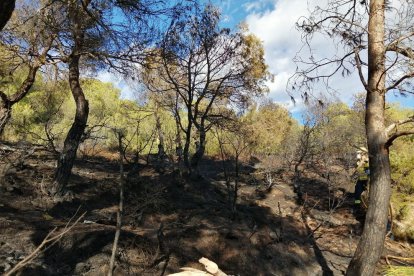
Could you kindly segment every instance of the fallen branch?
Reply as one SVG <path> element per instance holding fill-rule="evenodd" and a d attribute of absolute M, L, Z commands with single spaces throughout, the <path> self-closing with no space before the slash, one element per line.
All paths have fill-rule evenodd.
<path fill-rule="evenodd" d="M 390 255 L 387 255 L 386 258 L 399 260 L 403 261 L 414 262 L 414 257 L 402 257 Z"/>
<path fill-rule="evenodd" d="M 387 256 L 385 256 L 385 260 L 388 266 L 389 266 L 390 268 L 391 264 Z"/>
<path fill-rule="evenodd" d="M 28 265 L 40 254 L 50 248 L 60 240 L 70 231 L 76 226 L 81 219 L 85 216 L 86 212 L 82 214 L 79 218 L 70 225 L 73 218 L 77 215 L 78 210 L 73 217 L 68 221 L 63 229 L 60 233 L 56 233 L 57 227 L 50 231 L 38 247 L 30 254 L 18 263 L 10 270 L 3 275 L 8 276 L 15 274 L 19 270 Z"/>
<path fill-rule="evenodd" d="M 115 258 L 119 239 L 120 234 L 122 225 L 122 219 L 124 200 L 124 178 L 123 161 L 124 153 L 122 145 L 122 140 L 123 136 L 122 131 L 116 131 L 117 136 L 118 134 L 119 150 L 119 155 L 120 177 L 120 183 L 119 185 L 120 191 L 119 208 L 117 214 L 117 220 L 116 229 L 113 246 L 112 251 L 109 268 L 108 272 L 108 276 L 112 276 L 115 262 Z"/>
<path fill-rule="evenodd" d="M 171 253 L 169 249 L 166 245 L 164 241 L 164 232 L 163 234 L 164 226 L 162 222 L 157 232 L 157 234 L 158 246 L 156 254 L 150 266 L 152 268 L 164 262 L 161 273 L 160 275 L 163 276 L 164 275 L 170 259 L 170 253 Z"/>

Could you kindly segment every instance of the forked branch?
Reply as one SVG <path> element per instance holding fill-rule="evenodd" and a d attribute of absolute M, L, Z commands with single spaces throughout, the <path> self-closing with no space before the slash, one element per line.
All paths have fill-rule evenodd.
<path fill-rule="evenodd" d="M 414 115 L 405 119 L 397 121 L 386 128 L 386 132 L 388 136 L 388 139 L 385 145 L 386 147 L 387 148 L 391 146 L 394 141 L 395 140 L 401 136 L 412 135 L 414 134 L 414 129 L 410 129 L 398 130 L 399 127 L 406 124 L 410 123 L 414 123 Z M 395 129 L 395 132 L 391 133 L 394 129 Z"/>
<path fill-rule="evenodd" d="M 10 270 L 3 275 L 7 276 L 14 275 L 18 271 L 24 267 L 30 264 L 37 256 L 51 247 L 59 241 L 78 224 L 81 219 L 85 216 L 86 212 L 81 215 L 78 219 L 71 224 L 71 222 L 77 214 L 77 211 L 74 216 L 68 221 L 63 230 L 57 233 L 57 227 L 50 231 L 41 243 L 32 253 L 27 256 L 17 264 Z"/>

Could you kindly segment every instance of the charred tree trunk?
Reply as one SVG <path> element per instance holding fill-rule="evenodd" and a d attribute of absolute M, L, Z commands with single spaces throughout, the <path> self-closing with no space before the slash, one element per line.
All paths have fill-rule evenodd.
<path fill-rule="evenodd" d="M 176 118 L 176 152 L 178 160 L 177 159 L 178 164 L 180 164 L 182 160 L 183 150 L 181 138 L 181 134 L 179 122 L 178 122 Z"/>
<path fill-rule="evenodd" d="M 203 124 L 201 124 L 199 130 L 199 139 L 195 154 L 193 156 L 191 160 L 191 164 L 192 170 L 193 171 L 198 173 L 198 167 L 201 160 L 204 155 L 205 150 L 206 136 L 206 132 Z"/>
<path fill-rule="evenodd" d="M 59 158 L 54 180 L 51 191 L 52 195 L 62 194 L 62 193 L 68 182 L 75 159 L 77 150 L 82 136 L 86 127 L 88 118 L 89 108 L 88 102 L 85 97 L 80 84 L 79 75 L 79 62 L 80 56 L 76 54 L 70 57 L 69 68 L 69 82 L 72 94 L 76 104 L 76 110 L 74 122 L 71 127 L 64 142 L 64 146 Z"/>
<path fill-rule="evenodd" d="M 190 170 L 190 174 L 191 173 L 191 169 L 189 157 L 189 151 L 191 140 L 191 136 L 192 120 L 191 115 L 188 115 L 188 123 L 187 128 L 185 134 L 186 134 L 184 147 L 183 152 L 183 154 L 184 164 L 187 169 Z"/>
<path fill-rule="evenodd" d="M 0 108 L 0 138 L 1 138 L 4 131 L 5 127 L 9 121 L 11 117 L 11 110 L 12 112 L 11 105 L 10 101 L 3 102 L 3 103 L 1 107 Z"/>
<path fill-rule="evenodd" d="M 159 143 L 158 144 L 158 152 L 157 154 L 159 159 L 161 159 L 163 158 L 165 154 L 164 139 L 164 133 L 163 135 L 162 127 L 159 115 L 158 114 L 158 107 L 155 113 L 154 113 L 156 124 L 156 131 L 157 129 Z"/>
<path fill-rule="evenodd" d="M 240 153 L 236 152 L 235 161 L 235 179 L 233 195 L 232 208 L 232 213 L 233 219 L 235 219 L 237 211 L 237 204 L 239 185 L 239 154 Z"/>
<path fill-rule="evenodd" d="M 387 137 L 384 120 L 385 100 L 385 58 L 384 35 L 384 17 L 385 5 L 384 0 L 370 0 L 370 16 L 368 28 L 368 85 L 366 103 L 366 114 L 365 118 L 370 168 L 370 178 L 369 207 L 366 216 L 364 230 L 354 256 L 348 268 L 346 275 L 350 276 L 359 275 L 373 275 L 375 270 L 376 265 L 382 253 L 385 238 L 388 212 L 388 208 L 391 192 L 390 182 L 391 184 L 389 153 L 386 143 Z"/>
<path fill-rule="evenodd" d="M 15 7 L 15 0 L 2 0 L 0 4 L 0 31 L 3 29 L 9 20 L 10 19 Z"/>

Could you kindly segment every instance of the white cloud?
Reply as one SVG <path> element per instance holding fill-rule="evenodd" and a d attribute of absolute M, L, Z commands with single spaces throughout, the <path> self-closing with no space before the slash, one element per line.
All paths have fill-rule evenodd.
<path fill-rule="evenodd" d="M 254 10 L 260 9 L 261 6 L 259 1 L 255 1 L 253 2 L 249 2 L 244 4 L 243 6 L 247 12 L 250 12 Z"/>
<path fill-rule="evenodd" d="M 119 78 L 115 75 L 107 71 L 102 71 L 98 73 L 97 78 L 99 80 L 103 82 L 108 82 L 112 83 L 117 87 L 119 87 L 121 80 L 120 78 Z"/>
<path fill-rule="evenodd" d="M 290 98 L 287 94 L 286 87 L 288 80 L 296 71 L 296 65 L 293 61 L 293 59 L 303 45 L 300 32 L 294 27 L 300 16 L 309 16 L 308 3 L 312 1 L 294 0 L 273 0 L 273 9 L 262 12 L 261 13 L 254 9 L 255 5 L 250 6 L 246 6 L 246 10 L 251 12 L 246 16 L 246 21 L 249 26 L 250 31 L 259 37 L 263 42 L 265 50 L 265 58 L 270 70 L 275 76 L 275 83 L 269 83 L 270 95 L 274 100 L 285 105 Z M 356 75 L 347 78 L 343 78 L 339 75 L 331 80 L 331 84 L 339 91 L 337 97 L 343 101 L 349 102 L 352 94 L 361 91 L 362 87 Z M 341 52 L 333 42 L 319 35 L 315 35 L 312 44 L 312 50 L 315 57 L 332 57 L 337 51 Z M 300 106 L 288 105 L 291 112 L 301 110 Z M 325 90 L 322 84 L 314 90 L 316 95 Z M 304 51 L 300 54 L 304 60 L 308 59 L 309 54 Z M 325 1 L 315 1 L 314 4 L 323 5 Z M 300 99 L 300 94 L 294 96 Z"/>
<path fill-rule="evenodd" d="M 246 12 L 253 12 L 263 10 L 266 6 L 267 5 L 272 3 L 274 1 L 272 0 L 258 0 L 254 1 L 250 1 L 243 4 L 242 6 Z"/>
<path fill-rule="evenodd" d="M 111 83 L 117 88 L 121 91 L 121 98 L 133 100 L 137 98 L 137 93 L 134 88 L 133 88 L 121 77 L 113 73 L 106 71 L 103 71 L 99 72 L 96 78 L 101 81 L 103 82 L 107 82 Z"/>

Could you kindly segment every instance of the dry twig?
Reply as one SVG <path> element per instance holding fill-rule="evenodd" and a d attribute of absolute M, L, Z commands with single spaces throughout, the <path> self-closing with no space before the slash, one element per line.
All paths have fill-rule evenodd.
<path fill-rule="evenodd" d="M 414 262 L 414 257 L 404 257 L 389 255 L 387 255 L 386 258 L 399 260 L 403 261 Z"/>
<path fill-rule="evenodd" d="M 78 222 L 85 216 L 86 212 L 81 215 L 78 219 L 71 224 L 71 222 L 77 214 L 79 210 L 79 207 L 74 216 L 68 221 L 63 229 L 60 233 L 56 233 L 57 227 L 50 231 L 38 247 L 30 254 L 18 263 L 10 270 L 3 275 L 8 276 L 12 275 L 24 267 L 30 264 L 37 256 L 51 247 L 55 244 L 60 240 L 77 225 Z"/>
<path fill-rule="evenodd" d="M 120 177 L 120 185 L 119 183 L 120 193 L 119 208 L 117 214 L 117 220 L 115 236 L 112 251 L 109 268 L 108 272 L 108 276 L 112 276 L 115 262 L 115 258 L 119 239 L 120 234 L 122 226 L 122 216 L 124 207 L 124 176 L 123 161 L 124 153 L 122 145 L 122 141 L 123 135 L 121 131 L 116 131 L 117 136 L 118 134 L 119 150 L 119 155 Z"/>

